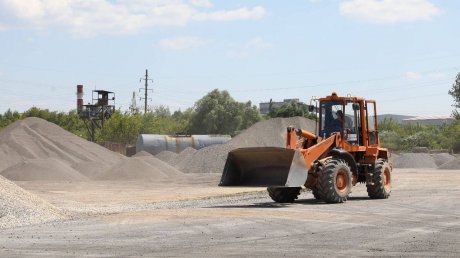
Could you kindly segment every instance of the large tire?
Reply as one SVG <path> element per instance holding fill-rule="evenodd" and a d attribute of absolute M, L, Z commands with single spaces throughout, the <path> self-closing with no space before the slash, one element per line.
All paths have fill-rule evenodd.
<path fill-rule="evenodd" d="M 317 187 L 316 186 L 311 189 L 313 195 L 315 199 L 319 200 L 322 199 L 319 191 Z"/>
<path fill-rule="evenodd" d="M 300 193 L 301 189 L 301 187 L 268 187 L 267 190 L 272 200 L 278 203 L 291 203 L 295 201 Z"/>
<path fill-rule="evenodd" d="M 391 168 L 387 160 L 382 159 L 378 159 L 378 161 L 376 162 L 372 177 L 373 185 L 367 185 L 368 196 L 373 199 L 385 199 L 389 197 L 391 192 Z"/>
<path fill-rule="evenodd" d="M 319 173 L 316 186 L 320 198 L 324 201 L 328 203 L 342 203 L 346 201 L 348 197 L 351 192 L 352 184 L 352 174 L 350 168 L 347 163 L 343 160 L 338 158 L 333 157 L 327 161 L 323 169 Z"/>

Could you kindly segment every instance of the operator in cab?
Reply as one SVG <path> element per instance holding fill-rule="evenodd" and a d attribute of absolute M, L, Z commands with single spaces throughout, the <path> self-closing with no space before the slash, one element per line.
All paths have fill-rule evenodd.
<path fill-rule="evenodd" d="M 351 118 L 347 116 L 344 115 L 342 110 L 338 110 L 336 113 L 337 121 L 341 126 L 343 122 L 344 129 L 351 129 L 353 127 L 353 123 Z"/>

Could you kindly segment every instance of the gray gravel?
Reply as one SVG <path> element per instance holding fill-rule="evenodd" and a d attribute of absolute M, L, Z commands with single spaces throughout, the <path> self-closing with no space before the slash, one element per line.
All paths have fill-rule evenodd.
<path fill-rule="evenodd" d="M 55 207 L 42 199 L 24 190 L 15 184 L 0 176 L 0 228 L 6 228 L 46 222 L 68 218 L 67 216 Z"/>
<path fill-rule="evenodd" d="M 225 144 L 210 146 L 199 150 L 195 150 L 191 148 L 186 149 L 177 155 L 165 152 L 159 153 L 158 157 L 185 173 L 221 173 L 225 164 L 228 152 L 234 149 L 248 147 L 285 147 L 286 135 L 286 128 L 291 125 L 297 128 L 303 129 L 308 131 L 315 132 L 316 125 L 315 121 L 300 117 L 294 117 L 292 118 L 276 118 L 259 122 L 239 134 Z"/>
<path fill-rule="evenodd" d="M 130 204 L 129 203 L 111 206 L 96 206 L 80 204 L 78 206 L 63 208 L 62 210 L 69 214 L 72 214 L 74 218 L 99 215 L 104 215 L 128 212 L 135 212 L 151 210 L 164 209 L 198 208 L 202 208 L 219 206 L 223 207 L 236 205 L 240 205 L 257 202 L 272 202 L 265 189 L 259 192 L 255 192 L 234 194 L 226 196 L 219 196 L 177 201 L 163 201 L 159 202 Z"/>
<path fill-rule="evenodd" d="M 302 194 L 300 200 L 292 204 L 277 204 L 267 200 L 263 193 L 259 193 L 196 201 L 186 201 L 169 205 L 162 203 L 151 204 L 154 210 L 145 212 L 113 214 L 104 216 L 0 230 L 0 257 L 142 257 L 336 257 L 460 257 L 460 236 L 459 171 L 407 169 L 395 169 L 394 174 L 394 187 L 390 199 L 372 200 L 368 198 L 364 184 L 354 187 L 352 196 L 346 203 L 333 205 L 314 200 L 310 194 Z M 185 209 L 173 209 L 174 205 Z"/>
<path fill-rule="evenodd" d="M 401 153 L 400 156 L 395 159 L 394 158 L 394 163 L 393 163 L 395 168 L 427 168 L 425 169 L 432 168 L 437 168 L 437 166 L 434 159 L 430 154 L 426 153 Z"/>

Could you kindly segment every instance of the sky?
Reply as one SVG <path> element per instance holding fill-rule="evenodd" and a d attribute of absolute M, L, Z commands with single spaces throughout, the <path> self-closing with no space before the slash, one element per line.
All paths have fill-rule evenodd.
<path fill-rule="evenodd" d="M 152 80 L 149 107 L 166 105 L 172 110 L 186 110 L 212 89 L 227 90 L 236 101 L 258 103 L 294 98 L 309 103 L 311 98 L 329 95 L 334 91 L 341 95 L 349 94 L 376 100 L 379 114 L 424 115 L 451 115 L 453 98 L 447 94 L 460 70 L 460 1 L 450 0 L 302 0 L 277 1 L 149 0 L 0 0 L 0 114 L 9 109 L 22 112 L 34 106 L 55 111 L 69 111 L 76 108 L 76 84 L 84 84 L 85 104 L 91 100 L 91 90 L 98 89 L 113 91 L 116 95 L 116 108 L 128 110 L 134 91 L 138 106 L 143 105 L 140 79 L 147 69 Z"/>

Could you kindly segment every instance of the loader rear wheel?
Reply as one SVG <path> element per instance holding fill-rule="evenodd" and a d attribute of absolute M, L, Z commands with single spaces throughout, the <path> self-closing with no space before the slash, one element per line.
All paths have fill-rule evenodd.
<path fill-rule="evenodd" d="M 332 158 L 327 161 L 323 169 L 319 171 L 318 180 L 316 186 L 318 190 L 319 196 L 322 200 L 328 203 L 342 203 L 346 201 L 348 197 L 351 192 L 352 182 L 352 174 L 348 165 L 345 161 L 337 158 Z"/>
<path fill-rule="evenodd" d="M 301 189 L 301 187 L 268 187 L 267 190 L 272 200 L 278 203 L 291 203 L 295 201 L 300 193 Z"/>
<path fill-rule="evenodd" d="M 373 185 L 367 185 L 368 196 L 373 199 L 385 199 L 389 197 L 391 192 L 391 168 L 387 160 L 380 159 L 376 162 L 375 166 L 372 179 Z"/>

